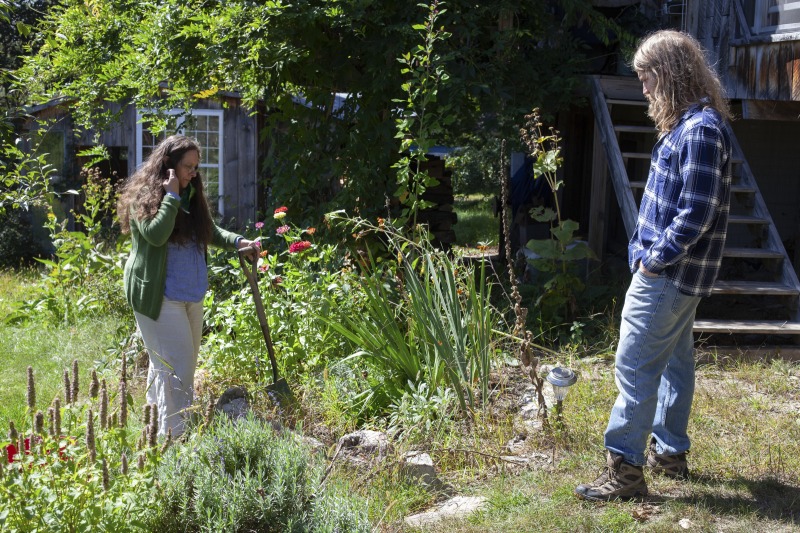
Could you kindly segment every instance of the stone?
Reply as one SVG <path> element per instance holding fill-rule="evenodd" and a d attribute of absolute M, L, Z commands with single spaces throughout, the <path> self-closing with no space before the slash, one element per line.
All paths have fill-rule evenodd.
<path fill-rule="evenodd" d="M 342 451 L 347 452 L 351 452 L 360 455 L 376 456 L 380 459 L 384 458 L 391 450 L 391 445 L 387 435 L 381 432 L 370 430 L 360 430 L 346 435 L 340 438 L 339 445 Z"/>
<path fill-rule="evenodd" d="M 405 523 L 410 527 L 419 527 L 431 525 L 449 518 L 464 518 L 477 511 L 486 507 L 488 501 L 485 497 L 477 496 L 457 496 L 448 500 L 429 511 L 410 516 L 405 518 Z"/>
<path fill-rule="evenodd" d="M 411 480 L 431 488 L 435 488 L 440 487 L 441 483 L 437 476 L 434 464 L 429 454 L 422 452 L 414 451 L 410 451 L 403 456 L 402 467 L 402 472 L 403 476 Z"/>
<path fill-rule="evenodd" d="M 216 410 L 225 414 L 234 420 L 246 417 L 250 409 L 250 405 L 247 396 L 246 390 L 240 387 L 235 386 L 229 388 L 220 396 L 215 405 Z"/>

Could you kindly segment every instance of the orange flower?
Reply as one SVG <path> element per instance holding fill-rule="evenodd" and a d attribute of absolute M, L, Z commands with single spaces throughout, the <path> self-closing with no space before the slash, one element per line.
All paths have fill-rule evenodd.
<path fill-rule="evenodd" d="M 310 227 L 306 229 L 305 232 L 306 233 L 310 235 L 314 235 L 316 231 L 316 228 L 312 227 Z"/>

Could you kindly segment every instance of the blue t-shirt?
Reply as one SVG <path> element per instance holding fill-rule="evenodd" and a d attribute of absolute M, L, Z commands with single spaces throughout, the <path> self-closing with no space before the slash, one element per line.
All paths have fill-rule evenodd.
<path fill-rule="evenodd" d="M 165 297 L 171 300 L 189 302 L 198 302 L 202 301 L 208 288 L 208 276 L 204 248 L 194 243 L 179 244 L 168 242 L 166 272 Z"/>

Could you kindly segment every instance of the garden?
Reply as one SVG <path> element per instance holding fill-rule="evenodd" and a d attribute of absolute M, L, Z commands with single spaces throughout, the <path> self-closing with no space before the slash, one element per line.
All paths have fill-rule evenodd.
<path fill-rule="evenodd" d="M 752 361 L 728 357 L 698 343 L 697 386 L 690 425 L 692 477 L 685 481 L 648 477 L 651 497 L 592 505 L 574 498 L 574 486 L 595 477 L 604 460 L 602 436 L 616 393 L 613 363 L 621 301 L 630 274 L 612 260 L 595 258 L 580 238 L 582 230 L 559 205 L 562 139 L 533 106 L 489 114 L 502 124 L 460 138 L 465 148 L 453 159 L 458 241 L 448 251 L 436 247 L 417 215 L 429 206 L 423 193 L 437 181 L 422 170 L 428 152 L 463 115 L 455 105 L 480 97 L 453 90 L 454 47 L 447 10 L 459 4 L 433 2 L 388 29 L 403 37 L 392 84 L 393 106 L 405 110 L 392 120 L 364 118 L 358 130 L 334 118 L 309 134 L 305 118 L 286 120 L 271 134 L 294 143 L 278 146 L 267 200 L 256 218 L 237 225 L 243 236 L 261 243 L 259 258 L 251 265 L 232 253 L 209 249 L 203 338 L 188 429 L 180 438 L 158 437 L 158 412 L 145 400 L 148 357 L 121 284 L 131 241 L 119 233 L 115 210 L 118 189 L 111 174 L 101 170 L 103 147 L 90 149 L 76 190 L 59 190 L 48 154 L 22 148 L 44 140 L 24 137 L 14 120 L 3 121 L 0 300 L 0 452 L 0 531 L 266 531 L 362 532 L 371 531 L 795 531 L 800 525 L 800 364 L 782 359 Z M 30 81 L 26 104 L 54 88 L 74 99 L 76 116 L 97 125 L 110 118 L 95 102 L 113 97 L 153 98 L 145 67 L 177 82 L 163 95 L 165 108 L 206 97 L 233 83 L 250 90 L 254 99 L 284 83 L 334 87 L 316 65 L 302 65 L 300 49 L 285 46 L 293 29 L 325 23 L 335 32 L 357 19 L 366 57 L 374 12 L 324 1 L 321 8 L 293 11 L 293 6 L 236 2 L 194 10 L 173 2 L 148 6 L 92 2 L 64 2 L 39 29 L 15 78 Z M 553 200 L 530 215 L 549 229 L 549 236 L 526 244 L 539 258 L 529 263 L 498 261 L 500 247 L 511 257 L 509 208 L 492 216 L 493 197 L 508 206 L 507 154 L 513 148 L 529 155 L 534 177 L 545 181 Z M 192 54 L 218 85 L 197 97 L 198 72 L 183 68 L 182 54 Z M 448 514 L 442 510 L 459 497 L 480 503 L 471 513 Z M 253 72 L 268 64 L 298 78 L 257 80 Z M 172 46 L 169 61 L 152 63 L 149 45 L 163 41 Z M 347 177 L 338 196 L 318 197 L 332 174 Z M 550 385 L 566 369 L 578 376 L 566 393 Z M 370 96 L 389 90 L 382 85 L 363 89 L 360 113 L 370 108 Z M 476 33 L 484 7 L 459 22 Z M 43 235 L 47 250 L 29 257 L 34 235 Z M 64 213 L 59 198 L 79 196 L 81 206 Z M 19 111 L 16 92 L 6 89 L 4 104 Z M 116 40 L 126 27 L 139 33 L 121 46 Z M 324 131 L 336 155 L 317 149 Z M 275 22 L 268 40 L 260 23 L 249 16 Z M 208 43 L 207 58 L 197 57 L 197 42 Z M 225 56 L 239 48 L 249 50 L 246 59 Z M 471 89 L 500 76 L 488 71 Z M 568 81 L 549 89 L 561 99 Z M 614 22 L 593 18 L 597 32 Z M 534 284 L 522 282 L 530 269 L 537 273 Z M 280 164 L 286 160 L 307 162 L 307 168 Z M 254 275 L 258 299 L 246 276 Z M 128 56 L 110 54 L 119 45 Z M 386 64 L 382 55 L 370 68 Z"/>

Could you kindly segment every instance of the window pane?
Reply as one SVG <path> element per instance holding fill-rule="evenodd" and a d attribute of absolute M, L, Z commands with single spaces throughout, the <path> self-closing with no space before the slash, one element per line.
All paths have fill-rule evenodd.
<path fill-rule="evenodd" d="M 219 146 L 219 134 L 215 131 L 213 132 L 209 132 L 207 135 L 207 146 L 210 148 L 218 148 Z"/>
<path fill-rule="evenodd" d="M 205 151 L 204 159 L 206 163 L 211 164 L 217 165 L 219 162 L 219 150 L 210 148 Z"/>
<path fill-rule="evenodd" d="M 202 173 L 208 198 L 211 200 L 211 204 L 215 205 L 216 201 L 219 197 L 219 178 L 218 169 L 213 167 L 203 168 Z"/>

